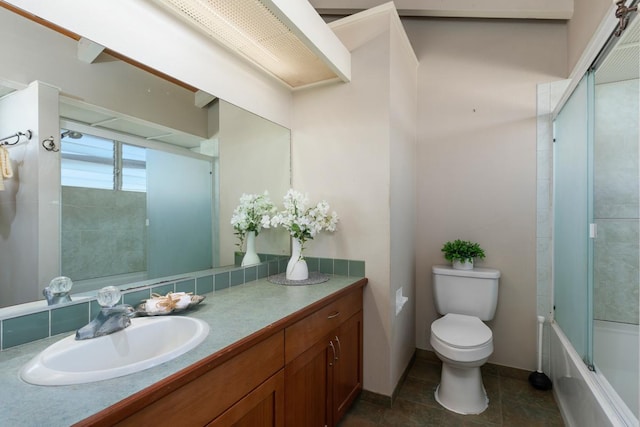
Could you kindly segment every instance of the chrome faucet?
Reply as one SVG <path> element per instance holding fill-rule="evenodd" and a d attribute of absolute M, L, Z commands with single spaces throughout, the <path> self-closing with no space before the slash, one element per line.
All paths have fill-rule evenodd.
<path fill-rule="evenodd" d="M 71 298 L 69 293 L 73 284 L 70 278 L 62 276 L 55 278 L 51 280 L 50 285 L 43 289 L 43 294 L 47 301 L 48 305 L 54 305 L 63 303 L 67 302 L 71 302 Z"/>
<path fill-rule="evenodd" d="M 109 286 L 98 291 L 97 301 L 102 308 L 96 317 L 88 324 L 76 331 L 76 340 L 82 340 L 94 338 L 110 334 L 124 329 L 131 324 L 131 318 L 136 314 L 135 310 L 131 305 L 125 304 L 115 305 L 120 299 L 121 294 L 117 287 Z"/>

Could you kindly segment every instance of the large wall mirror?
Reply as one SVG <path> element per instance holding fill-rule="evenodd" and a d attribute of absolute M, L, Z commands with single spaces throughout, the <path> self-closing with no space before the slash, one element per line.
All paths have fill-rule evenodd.
<path fill-rule="evenodd" d="M 277 204 L 290 186 L 290 130 L 193 88 L 135 66 L 103 52 L 84 39 L 80 41 L 0 7 L 1 45 L 6 61 L 0 71 L 0 138 L 31 129 L 34 138 L 6 147 L 15 176 L 3 181 L 0 199 L 0 308 L 42 299 L 42 290 L 57 274 L 71 276 L 76 292 L 88 292 L 108 284 L 122 284 L 211 268 L 222 268 L 233 264 L 237 244 L 229 219 L 242 193 L 268 193 Z M 278 230 L 264 230 L 257 242 L 258 252 L 283 255 L 289 252 L 287 234 Z M 47 151 L 41 144 L 48 139 L 55 145 L 55 151 Z"/>

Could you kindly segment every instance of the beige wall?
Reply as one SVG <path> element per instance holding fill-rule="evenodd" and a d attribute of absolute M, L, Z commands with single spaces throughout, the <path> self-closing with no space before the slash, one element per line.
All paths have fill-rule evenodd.
<path fill-rule="evenodd" d="M 308 253 L 312 255 L 365 260 L 368 280 L 364 298 L 364 389 L 390 396 L 415 349 L 414 318 L 413 241 L 415 202 L 413 161 L 415 157 L 416 63 L 406 39 L 402 40 L 402 30 L 398 19 L 387 8 L 358 22 L 345 25 L 335 31 L 352 52 L 352 83 L 327 86 L 294 93 L 292 141 L 293 182 L 294 188 L 307 192 L 313 200 L 326 199 L 341 217 L 337 232 L 333 236 L 322 235 L 309 244 Z M 395 305 L 395 291 L 399 288 L 410 300 L 396 316 Z"/>
<path fill-rule="evenodd" d="M 399 25 L 400 31 L 391 31 L 390 84 L 390 169 L 391 249 L 391 275 L 390 290 L 392 335 L 390 375 L 391 385 L 397 384 L 415 352 L 415 297 L 416 189 L 417 99 L 417 83 L 418 61 L 398 18 L 395 13 L 390 15 L 391 25 Z M 405 299 L 402 306 L 397 306 L 397 294 L 399 290 Z"/>
<path fill-rule="evenodd" d="M 319 236 L 310 243 L 306 252 L 311 256 L 333 256 L 339 258 L 364 260 L 369 281 L 364 297 L 364 382 L 367 390 L 389 395 L 391 390 L 389 374 L 391 330 L 389 309 L 390 305 L 389 279 L 390 275 L 389 180 L 389 103 L 388 68 L 382 64 L 388 64 L 389 38 L 380 35 L 379 40 L 352 52 L 352 83 L 295 93 L 292 138 L 292 180 L 294 188 L 309 193 L 312 200 L 326 199 L 341 217 L 336 234 Z"/>
<path fill-rule="evenodd" d="M 234 210 L 238 205 L 242 194 L 262 194 L 267 191 L 272 202 L 280 209 L 282 205 L 282 199 L 290 187 L 290 131 L 283 127 L 224 101 L 219 101 L 219 131 L 217 135 L 219 146 L 219 204 L 220 208 L 219 219 L 220 265 L 233 265 L 238 241 L 230 222 Z M 286 230 L 280 229 L 263 229 L 256 239 L 256 249 L 258 253 L 280 254 L 289 254 L 290 238 Z"/>
<path fill-rule="evenodd" d="M 445 241 L 458 238 L 480 242 L 488 257 L 481 265 L 500 269 L 502 274 L 497 315 L 490 325 L 494 333 L 495 350 L 491 362 L 526 369 L 535 368 L 536 317 L 536 84 L 564 78 L 566 55 L 566 25 L 561 23 L 452 20 L 404 20 L 405 26 L 420 61 L 418 99 L 417 199 L 416 341 L 419 348 L 429 349 L 429 325 L 437 316 L 432 302 L 430 266 L 445 262 L 440 250 Z"/>

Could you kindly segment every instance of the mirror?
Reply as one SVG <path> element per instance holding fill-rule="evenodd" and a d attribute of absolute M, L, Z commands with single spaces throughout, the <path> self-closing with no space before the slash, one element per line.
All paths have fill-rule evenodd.
<path fill-rule="evenodd" d="M 85 268 L 98 265 L 97 258 L 113 259 L 104 246 L 94 251 L 84 246 L 69 246 L 61 230 L 70 218 L 61 206 L 78 205 L 60 185 L 60 153 L 41 149 L 41 143 L 50 139 L 58 150 L 62 130 L 69 130 L 145 148 L 148 152 L 160 153 L 169 164 L 175 164 L 175 156 L 202 161 L 210 164 L 210 178 L 201 183 L 203 191 L 211 195 L 209 203 L 213 220 L 211 224 L 211 267 L 233 265 L 237 241 L 229 221 L 242 193 L 261 193 L 266 190 L 277 204 L 290 186 L 290 131 L 283 127 L 175 81 L 170 81 L 104 53 L 91 53 L 93 47 L 0 8 L 0 23 L 3 33 L 0 43 L 4 55 L 11 59 L 0 70 L 0 137 L 29 129 L 34 131 L 34 138 L 7 148 L 14 171 L 14 178 L 4 180 L 4 189 L 0 194 L 0 308 L 42 299 L 42 290 L 53 277 L 65 273 L 66 255 L 72 261 L 82 254 L 92 254 L 81 262 Z M 280 230 L 264 230 L 257 242 L 258 253 L 288 254 L 288 236 Z M 88 225 L 135 216 L 116 208 L 90 221 L 86 211 L 80 216 Z M 160 188 L 179 187 L 175 175 L 185 175 L 161 166 L 156 174 L 165 180 L 156 185 Z M 87 272 L 87 286 L 101 287 L 106 281 L 100 274 Z M 189 211 L 192 205 L 186 202 L 172 203 L 169 196 L 169 206 L 179 211 Z M 187 228 L 176 233 L 188 232 L 189 219 L 176 219 L 165 224 L 177 223 Z M 174 246 L 183 251 L 185 246 L 160 241 L 153 248 Z M 167 224 L 158 231 L 161 237 L 168 234 Z M 133 282 L 126 271 L 123 284 Z M 144 220 L 154 217 L 155 211 L 146 213 Z M 114 246 L 113 252 L 122 253 L 122 247 Z M 78 242 L 96 240 L 86 236 Z M 160 198 L 169 194 L 159 190 Z M 136 274 L 144 270 L 136 267 Z"/>

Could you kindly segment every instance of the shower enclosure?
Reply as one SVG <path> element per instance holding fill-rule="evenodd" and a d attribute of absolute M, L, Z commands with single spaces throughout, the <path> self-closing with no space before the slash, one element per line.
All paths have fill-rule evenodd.
<path fill-rule="evenodd" d="M 640 247 L 639 89 L 638 70 L 639 66 L 638 43 L 639 25 L 633 25 L 606 55 L 585 75 L 559 113 L 554 123 L 553 172 L 553 253 L 554 319 L 561 332 L 587 368 L 593 372 L 593 382 L 625 425 L 638 425 L 639 351 L 638 335 L 639 325 Z M 579 393 L 568 377 L 554 373 L 558 393 L 580 399 Z"/>

